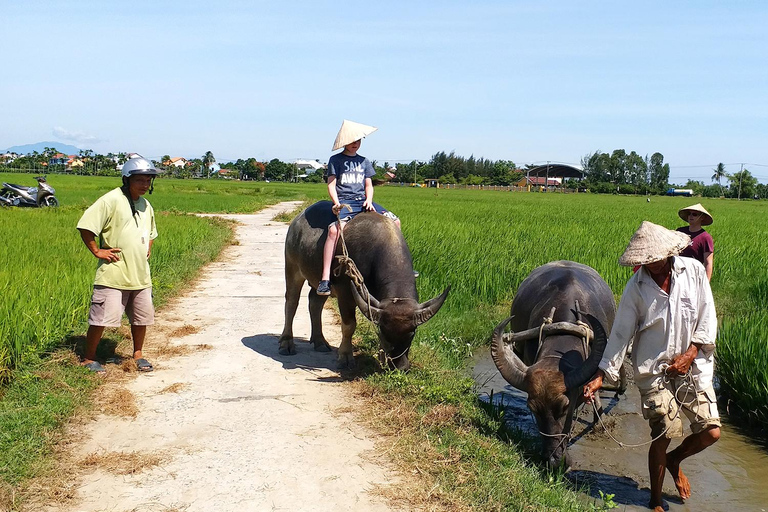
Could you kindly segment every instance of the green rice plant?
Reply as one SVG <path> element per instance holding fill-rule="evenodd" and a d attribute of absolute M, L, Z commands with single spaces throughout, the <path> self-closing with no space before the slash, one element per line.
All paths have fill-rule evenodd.
<path fill-rule="evenodd" d="M 719 333 L 716 354 L 716 366 L 721 386 L 730 400 L 743 413 L 758 426 L 765 426 L 768 422 L 768 348 L 768 312 L 764 310 L 752 312 L 740 317 L 723 321 Z"/>

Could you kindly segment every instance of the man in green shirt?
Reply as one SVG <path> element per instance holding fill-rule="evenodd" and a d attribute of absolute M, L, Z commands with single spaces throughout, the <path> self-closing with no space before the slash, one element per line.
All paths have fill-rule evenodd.
<path fill-rule="evenodd" d="M 153 367 L 143 356 L 142 352 L 147 326 L 154 324 L 154 310 L 152 302 L 152 287 L 149 263 L 152 244 L 157 235 L 153 208 L 143 195 L 152 192 L 153 180 L 159 172 L 150 161 L 140 156 L 127 160 L 122 169 L 123 185 L 105 194 L 86 210 L 76 226 L 86 246 L 98 260 L 91 306 L 89 313 L 89 325 L 82 365 L 97 373 L 105 373 L 104 367 L 95 360 L 97 347 L 101 339 L 105 327 L 119 327 L 124 312 L 130 320 L 133 343 L 133 357 L 139 371 L 152 371 Z"/>

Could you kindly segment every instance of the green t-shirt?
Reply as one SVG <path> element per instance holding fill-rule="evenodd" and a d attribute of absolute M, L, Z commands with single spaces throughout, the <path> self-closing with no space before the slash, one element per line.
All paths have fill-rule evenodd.
<path fill-rule="evenodd" d="M 153 208 L 147 200 L 141 197 L 134 202 L 136 215 L 132 216 L 130 205 L 126 196 L 119 187 L 101 197 L 85 211 L 76 228 L 88 230 L 99 237 L 99 245 L 100 249 L 120 248 L 119 261 L 110 263 L 100 259 L 96 270 L 95 284 L 123 290 L 134 290 L 152 287 L 149 263 L 147 257 L 150 241 L 155 239 L 157 235 Z"/>

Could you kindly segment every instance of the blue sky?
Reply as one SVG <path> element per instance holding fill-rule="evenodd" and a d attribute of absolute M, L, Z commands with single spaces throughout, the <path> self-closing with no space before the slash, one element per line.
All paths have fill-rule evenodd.
<path fill-rule="evenodd" d="M 768 177 L 768 2 L 526 2 L 504 1 L 446 2 L 390 0 L 386 2 L 134 1 L 129 2 L 0 0 L 0 38 L 4 71 L 0 77 L 0 148 L 55 139 L 100 152 L 130 151 L 157 158 L 163 155 L 197 157 L 210 149 L 220 161 L 253 156 L 260 159 L 327 158 L 343 118 L 380 127 L 363 144 L 360 153 L 380 162 L 427 160 L 438 151 L 525 163 L 560 162 L 577 164 L 586 153 L 620 148 L 643 155 L 661 152 L 672 169 L 672 182 L 693 178 L 709 183 L 713 166 L 722 161 L 734 172 L 743 164 L 764 183 Z"/>

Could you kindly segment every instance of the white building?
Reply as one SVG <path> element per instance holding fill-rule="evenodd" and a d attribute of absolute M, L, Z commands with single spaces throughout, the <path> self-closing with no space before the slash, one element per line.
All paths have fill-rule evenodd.
<path fill-rule="evenodd" d="M 308 175 L 320 170 L 326 170 L 326 165 L 319 162 L 319 160 L 306 160 L 298 159 L 293 162 L 298 170 L 303 172 L 303 174 Z"/>

